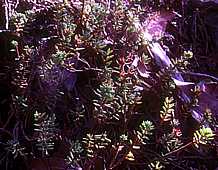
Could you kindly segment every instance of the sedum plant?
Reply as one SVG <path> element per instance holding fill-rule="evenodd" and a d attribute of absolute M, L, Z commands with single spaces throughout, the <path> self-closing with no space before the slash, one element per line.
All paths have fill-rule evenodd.
<path fill-rule="evenodd" d="M 197 130 L 196 131 L 194 134 L 193 141 L 194 145 L 198 148 L 199 148 L 199 145 L 206 145 L 211 143 L 214 139 L 215 134 L 213 132 L 211 129 L 212 128 L 206 127 L 202 127 L 201 129 Z"/>
<path fill-rule="evenodd" d="M 0 13 L 3 19 L 0 25 L 0 55 L 1 59 L 0 84 L 0 143 L 0 169 L 75 169 L 79 170 L 154 169 L 202 169 L 209 170 L 218 168 L 217 155 L 217 90 L 217 67 L 211 65 L 216 62 L 205 62 L 204 58 L 213 47 L 212 36 L 209 32 L 209 7 L 203 9 L 204 2 L 183 1 L 137 0 L 38 0 L 24 0 L 8 1 L 0 2 Z M 214 72 L 210 74 L 211 68 Z"/>

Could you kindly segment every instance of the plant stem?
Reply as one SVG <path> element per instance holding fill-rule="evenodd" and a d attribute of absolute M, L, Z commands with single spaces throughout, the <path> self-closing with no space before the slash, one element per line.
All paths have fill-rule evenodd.
<path fill-rule="evenodd" d="M 192 146 L 192 142 L 190 142 L 185 145 L 175 150 L 173 150 L 173 151 L 168 153 L 163 156 L 164 157 L 166 157 L 180 151 L 190 146 L 191 144 Z"/>

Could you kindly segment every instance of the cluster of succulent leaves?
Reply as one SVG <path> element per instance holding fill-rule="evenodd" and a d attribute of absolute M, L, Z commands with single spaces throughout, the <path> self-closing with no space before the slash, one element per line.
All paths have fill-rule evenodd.
<path fill-rule="evenodd" d="M 9 110 L 0 116 L 0 145 L 1 149 L 0 162 L 0 169 L 13 169 L 17 164 L 23 169 L 46 169 L 47 165 L 52 169 L 57 166 L 61 169 L 132 169 L 198 169 L 218 166 L 216 148 L 216 138 L 217 122 L 215 114 L 208 108 L 198 115 L 195 109 L 199 107 L 201 94 L 205 92 L 204 88 L 207 84 L 198 79 L 187 77 L 188 81 L 194 81 L 188 85 L 178 85 L 172 75 L 192 73 L 193 52 L 183 46 L 185 42 L 170 38 L 169 34 L 176 37 L 183 36 L 170 30 L 166 34 L 165 29 L 160 33 L 164 34 L 160 39 L 153 37 L 152 42 L 144 39 L 135 24 L 136 22 L 143 23 L 156 17 L 160 11 L 177 13 L 184 12 L 183 1 L 137 1 L 117 0 L 101 1 L 97 0 L 63 1 L 56 1 L 42 1 L 38 2 L 24 1 L 19 2 L 10 19 L 8 32 L 12 38 L 9 41 L 8 52 L 11 62 L 10 69 L 14 72 L 9 75 L 11 90 L 11 101 Z M 153 43 L 170 46 L 169 51 L 175 49 L 175 53 L 167 53 L 171 56 L 172 63 L 171 67 L 162 67 L 158 61 L 151 55 L 148 46 Z M 38 167 L 33 163 L 41 160 L 50 161 L 57 158 L 61 161 L 58 165 L 46 163 Z M 174 21 L 178 26 L 174 28 L 179 32 L 182 28 L 181 18 L 175 17 Z M 184 95 L 189 96 L 189 101 L 182 100 Z M 169 20 L 169 26 L 173 26 Z M 209 161 L 204 161 L 205 157 Z M 211 80 L 211 76 L 207 80 Z"/>

